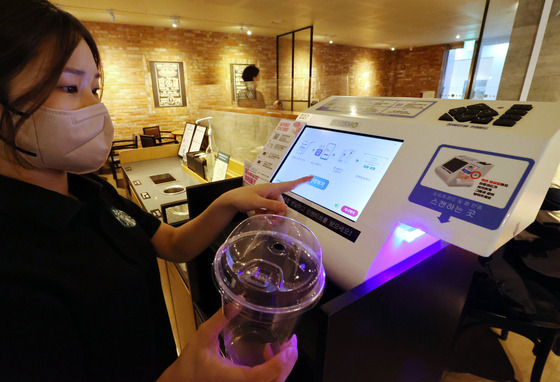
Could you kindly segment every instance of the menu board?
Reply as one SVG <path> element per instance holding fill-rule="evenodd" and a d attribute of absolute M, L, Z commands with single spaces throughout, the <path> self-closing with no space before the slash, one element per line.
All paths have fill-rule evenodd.
<path fill-rule="evenodd" d="M 183 62 L 169 62 L 149 61 L 150 68 L 155 107 L 179 107 L 186 106 L 186 93 L 184 87 L 184 79 Z"/>
<path fill-rule="evenodd" d="M 182 157 L 187 153 L 190 152 L 190 146 L 193 139 L 194 134 L 196 126 L 195 124 L 187 122 L 184 130 L 180 147 L 178 153 L 179 156 Z"/>
<path fill-rule="evenodd" d="M 305 124 L 300 121 L 295 121 L 282 119 L 277 126 L 269 139 L 253 163 L 246 163 L 244 171 L 243 181 L 245 185 L 251 185 L 266 182 L 268 182 L 278 165 Z"/>
<path fill-rule="evenodd" d="M 194 152 L 199 151 L 206 132 L 206 127 L 198 125 L 197 124 L 195 130 L 189 150 L 189 152 Z"/>

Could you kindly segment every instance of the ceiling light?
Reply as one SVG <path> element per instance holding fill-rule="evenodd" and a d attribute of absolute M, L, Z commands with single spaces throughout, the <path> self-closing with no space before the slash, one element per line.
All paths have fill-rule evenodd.
<path fill-rule="evenodd" d="M 251 26 L 247 26 L 248 30 L 247 28 L 247 35 L 252 35 L 252 33 Z"/>
<path fill-rule="evenodd" d="M 395 51 L 395 47 L 393 45 L 391 48 L 391 51 Z"/>
<path fill-rule="evenodd" d="M 109 9 L 105 11 L 110 15 L 111 22 L 115 22 L 115 18 L 114 11 L 115 10 Z"/>
<path fill-rule="evenodd" d="M 329 44 L 333 44 L 333 40 L 331 38 L 329 41 Z"/>
<path fill-rule="evenodd" d="M 461 37 L 458 33 L 456 36 L 456 39 L 460 39 Z"/>
<path fill-rule="evenodd" d="M 170 18 L 172 22 L 171 26 L 174 28 L 178 28 L 180 24 L 181 17 L 177 16 L 170 16 Z"/>

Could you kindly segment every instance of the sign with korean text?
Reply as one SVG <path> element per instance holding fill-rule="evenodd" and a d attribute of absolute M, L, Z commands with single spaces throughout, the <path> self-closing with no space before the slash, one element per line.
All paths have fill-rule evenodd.
<path fill-rule="evenodd" d="M 497 229 L 505 217 L 534 164 L 533 159 L 446 145 L 440 145 L 431 160 L 409 197 L 409 201 L 439 212 L 438 220 L 443 224 L 454 218 L 492 230 Z"/>

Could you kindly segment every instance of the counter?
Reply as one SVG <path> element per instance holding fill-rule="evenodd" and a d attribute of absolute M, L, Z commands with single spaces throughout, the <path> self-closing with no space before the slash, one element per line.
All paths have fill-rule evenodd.
<path fill-rule="evenodd" d="M 197 179 L 186 172 L 182 170 L 182 160 L 177 156 L 131 162 L 123 164 L 123 172 L 130 185 L 132 190 L 144 209 L 160 219 L 163 219 L 161 205 L 166 203 L 177 202 L 186 200 L 186 193 L 184 190 L 179 193 L 164 194 L 164 190 L 172 186 L 178 186 L 187 187 L 201 183 L 201 178 Z M 155 183 L 149 176 L 168 174 L 172 176 L 175 180 L 167 181 L 160 183 Z"/>
<path fill-rule="evenodd" d="M 130 198 L 142 208 L 163 221 L 161 205 L 175 202 L 180 204 L 172 209 L 180 208 L 182 220 L 188 220 L 188 206 L 186 202 L 186 190 L 173 194 L 166 194 L 162 191 L 171 186 L 177 186 L 188 187 L 202 183 L 204 180 L 186 171 L 182 165 L 182 159 L 175 155 L 178 148 L 167 146 L 130 150 L 127 156 L 131 158 L 121 157 L 124 176 L 130 190 Z M 193 306 L 188 277 L 187 265 L 183 263 L 174 263 L 158 259 L 158 264 L 162 288 L 177 349 L 178 354 L 196 332 L 196 314 Z M 175 180 L 159 183 L 155 183 L 150 176 L 168 174 L 172 176 Z M 173 223 L 170 218 L 175 218 L 179 215 L 178 211 L 171 211 L 167 215 L 169 223 Z"/>
<path fill-rule="evenodd" d="M 207 106 L 200 106 L 199 108 L 202 110 L 211 110 L 229 112 L 244 114 L 278 118 L 295 120 L 301 112 L 297 111 L 281 110 L 269 109 L 249 108 L 234 106 L 218 106 L 211 105 Z"/>

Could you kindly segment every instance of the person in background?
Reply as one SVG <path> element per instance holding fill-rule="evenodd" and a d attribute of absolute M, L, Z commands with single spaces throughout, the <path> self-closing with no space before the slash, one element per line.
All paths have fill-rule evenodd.
<path fill-rule="evenodd" d="M 259 78 L 259 69 L 254 65 L 248 65 L 244 70 L 242 74 L 242 78 L 244 82 L 245 88 L 240 91 L 237 96 L 238 105 L 239 107 L 258 108 L 265 108 L 266 106 L 265 100 L 262 92 L 257 90 Z"/>
<path fill-rule="evenodd" d="M 45 0 L 3 1 L 0 11 L 0 216 L 0 307 L 0 380 L 5 381 L 156 381 L 284 381 L 298 358 L 295 337 L 283 346 L 283 350 L 263 364 L 252 368 L 237 366 L 220 355 L 217 339 L 226 321 L 221 311 L 204 323 L 185 347 L 178 358 L 162 292 L 156 257 L 175 262 L 184 262 L 194 257 L 210 244 L 237 212 L 264 209 L 270 213 L 283 213 L 287 209 L 280 195 L 307 180 L 238 188 L 220 196 L 198 217 L 178 228 L 168 226 L 117 193 L 113 187 L 93 173 L 105 162 L 113 140 L 113 125 L 107 109 L 99 100 L 103 81 L 100 56 L 93 37 L 78 20 Z"/>
<path fill-rule="evenodd" d="M 282 101 L 277 99 L 278 100 L 275 100 L 273 104 L 272 109 L 277 110 L 284 110 Z"/>

